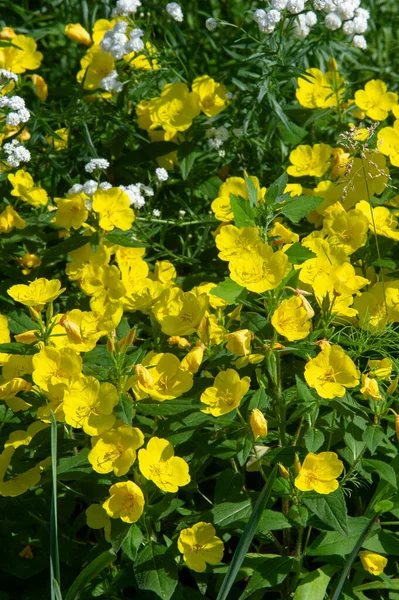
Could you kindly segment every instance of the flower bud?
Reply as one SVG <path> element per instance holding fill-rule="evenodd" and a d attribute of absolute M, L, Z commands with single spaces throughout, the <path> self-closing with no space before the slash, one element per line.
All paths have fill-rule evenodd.
<path fill-rule="evenodd" d="M 90 35 L 83 26 L 78 23 L 74 24 L 70 23 L 72 24 L 67 24 L 64 30 L 64 34 L 70 39 L 86 46 L 90 46 L 92 42 Z"/>
<path fill-rule="evenodd" d="M 135 365 L 134 368 L 136 374 L 138 378 L 138 380 L 141 385 L 146 388 L 152 388 L 154 384 L 153 378 L 152 377 L 148 369 L 142 365 L 140 363 L 139 365 Z"/>
<path fill-rule="evenodd" d="M 311 305 L 302 292 L 303 291 L 297 289 L 295 293 L 301 300 L 303 308 L 304 308 L 307 314 L 308 318 L 313 318 L 315 314 L 315 313 Z"/>
<path fill-rule="evenodd" d="M 397 376 L 390 384 L 387 389 L 387 394 L 392 395 L 393 395 L 397 388 L 399 379 Z"/>
<path fill-rule="evenodd" d="M 240 321 L 240 316 L 243 305 L 239 304 L 230 314 L 229 312 L 228 316 L 231 320 L 235 320 Z"/>
<path fill-rule="evenodd" d="M 183 349 L 191 346 L 191 344 L 186 338 L 178 336 L 171 336 L 167 340 L 170 345 L 176 345 L 178 348 Z"/>
<path fill-rule="evenodd" d="M 108 352 L 113 353 L 115 350 L 115 342 L 113 338 L 114 337 L 109 337 L 107 341 L 107 348 Z"/>
<path fill-rule="evenodd" d="M 301 465 L 298 454 L 296 452 L 294 462 L 294 469 L 295 475 L 298 475 L 301 469 Z"/>
<path fill-rule="evenodd" d="M 3 40 L 9 40 L 13 39 L 16 35 L 16 34 L 13 28 L 5 26 L 0 31 L 0 39 Z"/>
<path fill-rule="evenodd" d="M 127 336 L 121 339 L 118 343 L 119 349 L 120 347 L 121 352 L 125 352 L 128 347 L 133 344 L 134 340 L 135 340 L 136 328 L 132 328 Z"/>
<path fill-rule="evenodd" d="M 181 361 L 181 369 L 189 372 L 194 374 L 198 372 L 203 359 L 205 345 L 201 344 L 190 351 L 188 353 Z"/>
<path fill-rule="evenodd" d="M 336 61 L 333 57 L 329 59 L 328 64 L 328 70 L 331 71 L 338 71 L 338 66 Z"/>
<path fill-rule="evenodd" d="M 37 96 L 41 101 L 45 101 L 47 99 L 48 95 L 48 87 L 44 79 L 39 75 L 35 74 L 31 76 L 31 78 L 35 92 Z"/>
<path fill-rule="evenodd" d="M 40 320 L 40 313 L 37 309 L 32 307 L 28 307 L 30 314 L 35 320 Z"/>
<path fill-rule="evenodd" d="M 78 343 L 82 342 L 81 331 L 79 325 L 74 322 L 68 318 L 68 313 L 61 318 L 60 323 L 61 326 L 64 327 L 70 340 L 74 342 L 74 343 Z"/>
<path fill-rule="evenodd" d="M 288 480 L 290 478 L 289 473 L 285 466 L 280 463 L 279 464 L 279 472 L 280 474 L 283 478 Z"/>
<path fill-rule="evenodd" d="M 260 437 L 266 437 L 268 432 L 267 421 L 262 412 L 256 408 L 252 410 L 250 418 L 250 424 L 252 432 L 254 436 L 255 441 Z"/>
<path fill-rule="evenodd" d="M 254 337 L 252 332 L 247 329 L 243 329 L 229 334 L 226 336 L 227 340 L 226 348 L 238 357 L 250 355 L 250 347 L 251 341 Z"/>

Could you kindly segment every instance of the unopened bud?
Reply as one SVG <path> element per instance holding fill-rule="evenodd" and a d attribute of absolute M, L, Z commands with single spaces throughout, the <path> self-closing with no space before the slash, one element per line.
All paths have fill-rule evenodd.
<path fill-rule="evenodd" d="M 176 345 L 178 348 L 183 349 L 191 346 L 191 344 L 186 338 L 178 336 L 171 336 L 167 340 L 170 345 Z"/>
<path fill-rule="evenodd" d="M 65 328 L 67 334 L 71 341 L 78 343 L 82 342 L 81 331 L 79 325 L 74 322 L 68 318 L 68 313 L 62 316 L 60 321 L 60 325 Z"/>
<path fill-rule="evenodd" d="M 331 71 L 338 71 L 338 66 L 336 61 L 333 57 L 329 59 L 328 64 L 328 70 Z"/>
<path fill-rule="evenodd" d="M 238 357 L 250 355 L 250 349 L 251 341 L 255 335 L 251 331 L 247 329 L 243 329 L 229 334 L 226 336 L 227 340 L 226 348 Z"/>
<path fill-rule="evenodd" d="M 392 395 L 393 395 L 397 388 L 399 379 L 397 376 L 390 384 L 387 389 L 387 394 Z"/>
<path fill-rule="evenodd" d="M 268 428 L 267 421 L 262 412 L 256 408 L 252 410 L 250 418 L 250 425 L 255 441 L 260 437 L 266 437 L 268 432 Z"/>
<path fill-rule="evenodd" d="M 134 343 L 136 331 L 135 327 L 129 331 L 129 334 L 118 342 L 119 347 L 121 351 L 121 352 L 125 352 L 128 347 Z"/>
<path fill-rule="evenodd" d="M 53 306 L 53 302 L 50 302 L 47 307 L 46 312 L 46 318 L 48 322 L 53 318 L 54 310 Z"/>
<path fill-rule="evenodd" d="M 114 337 L 109 337 L 107 341 L 107 348 L 108 352 L 113 353 L 114 353 L 115 349 L 115 342 L 113 338 Z"/>
<path fill-rule="evenodd" d="M 36 320 L 40 320 L 40 313 L 35 309 L 37 308 L 29 307 L 29 311 L 31 316 Z"/>
<path fill-rule="evenodd" d="M 280 463 L 279 464 L 279 472 L 280 474 L 283 478 L 288 480 L 290 478 L 289 473 L 285 466 Z"/>
<path fill-rule="evenodd" d="M 136 374 L 139 382 L 143 387 L 148 388 L 152 388 L 154 384 L 153 378 L 152 377 L 148 369 L 142 365 L 140 363 L 139 365 L 135 365 L 134 368 Z"/>
<path fill-rule="evenodd" d="M 294 462 L 294 471 L 296 475 L 298 475 L 301 469 L 301 465 L 298 454 L 296 452 Z"/>

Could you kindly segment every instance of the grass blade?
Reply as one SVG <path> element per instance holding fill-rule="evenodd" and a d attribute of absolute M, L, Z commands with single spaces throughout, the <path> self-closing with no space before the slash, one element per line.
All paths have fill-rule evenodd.
<path fill-rule="evenodd" d="M 277 472 L 278 465 L 275 465 L 256 503 L 250 518 L 243 532 L 229 568 L 224 579 L 216 600 L 225 600 L 227 599 L 236 576 L 242 564 L 254 536 L 263 511 L 270 497 Z"/>
<path fill-rule="evenodd" d="M 57 424 L 52 410 L 50 411 L 51 423 L 51 450 L 52 472 L 52 493 L 51 508 L 50 531 L 50 564 L 51 586 L 51 600 L 59 600 L 60 588 L 60 571 L 59 560 L 58 537 L 57 501 Z M 57 588 L 53 583 L 53 580 L 57 584 Z"/>
<path fill-rule="evenodd" d="M 104 552 L 94 559 L 90 564 L 85 567 L 72 584 L 66 596 L 65 600 L 78 600 L 82 591 L 89 582 L 93 579 L 106 567 L 116 559 L 116 553 L 111 549 Z"/>

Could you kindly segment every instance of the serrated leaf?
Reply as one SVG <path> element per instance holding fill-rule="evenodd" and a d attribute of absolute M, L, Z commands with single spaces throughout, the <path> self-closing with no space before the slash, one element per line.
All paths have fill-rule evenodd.
<path fill-rule="evenodd" d="M 347 515 L 347 509 L 342 490 L 339 488 L 334 492 L 327 495 L 319 495 L 315 493 L 304 493 L 302 497 L 303 502 L 311 512 L 318 517 L 321 521 L 340 533 L 346 536 L 348 532 Z"/>
<path fill-rule="evenodd" d="M 121 547 L 124 553 L 128 556 L 131 561 L 135 561 L 140 547 L 143 541 L 143 535 L 141 531 L 137 525 L 134 524 L 130 527 L 128 532 L 123 540 Z"/>
<path fill-rule="evenodd" d="M 246 588 L 238 600 L 245 600 L 251 596 L 255 592 L 260 589 L 275 587 L 280 585 L 291 571 L 294 560 L 292 557 L 274 557 L 274 556 L 267 559 L 257 567 Z"/>
<path fill-rule="evenodd" d="M 307 552 L 311 556 L 327 556 L 334 555 L 345 556 L 351 553 L 359 537 L 364 529 L 367 525 L 368 521 L 365 517 L 348 517 L 348 535 L 343 535 L 337 532 L 324 532 L 317 536 L 315 540 L 311 544 Z M 376 535 L 380 528 L 376 523 L 371 531 L 372 535 L 368 540 L 369 548 L 373 549 L 372 540 L 377 540 Z"/>
<path fill-rule="evenodd" d="M 288 183 L 288 176 L 285 170 L 283 174 L 272 183 L 267 190 L 266 197 L 266 204 L 271 205 L 275 203 L 276 199 L 282 195 Z"/>
<path fill-rule="evenodd" d="M 239 502 L 224 502 L 216 506 L 212 511 L 214 519 L 213 520 L 214 525 L 220 527 L 225 527 L 247 519 L 250 515 L 252 511 L 251 499 L 247 499 Z"/>
<path fill-rule="evenodd" d="M 245 176 L 245 182 L 247 187 L 248 195 L 249 202 L 252 207 L 256 207 L 257 204 L 258 192 L 251 178 Z"/>
<path fill-rule="evenodd" d="M 261 337 L 267 335 L 267 329 L 269 326 L 269 322 L 267 318 L 256 312 L 242 312 L 240 316 L 240 323 L 243 329 L 248 329 L 258 336 Z"/>
<path fill-rule="evenodd" d="M 292 527 L 292 526 L 288 519 L 280 512 L 269 509 L 265 509 L 262 514 L 258 527 L 258 532 L 265 532 L 269 531 L 287 529 Z"/>

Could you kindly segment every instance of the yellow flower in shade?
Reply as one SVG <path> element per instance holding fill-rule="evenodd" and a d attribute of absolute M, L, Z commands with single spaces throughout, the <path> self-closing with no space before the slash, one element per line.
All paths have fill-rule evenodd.
<path fill-rule="evenodd" d="M 379 554 L 368 551 L 360 551 L 359 555 L 363 568 L 371 574 L 376 576 L 382 574 L 388 562 L 386 558 Z"/>
<path fill-rule="evenodd" d="M 347 388 L 351 388 L 355 387 L 359 384 L 360 374 L 351 358 L 345 354 L 344 350 L 338 345 L 326 346 L 316 358 L 309 360 L 305 367 L 305 380 L 310 387 L 316 389 L 317 393 L 323 398 L 330 399 L 343 397 Z"/>
<path fill-rule="evenodd" d="M 301 145 L 291 151 L 289 158 L 292 165 L 287 168 L 287 173 L 292 176 L 299 177 L 307 176 L 322 177 L 330 166 L 331 148 L 328 144 L 316 144 L 312 147 L 308 145 Z"/>
<path fill-rule="evenodd" d="M 356 209 L 360 210 L 368 220 L 369 226 L 369 230 L 373 233 L 398 241 L 399 241 L 399 236 L 398 221 L 396 217 L 387 207 L 379 206 L 373 208 L 369 202 L 362 200 L 356 204 Z"/>
<path fill-rule="evenodd" d="M 342 200 L 343 207 L 347 210 L 359 202 L 359 198 L 368 198 L 373 196 L 382 194 L 386 188 L 389 180 L 389 172 L 384 155 L 376 150 L 365 149 L 362 153 L 362 157 L 355 157 L 349 161 L 349 166 L 345 175 L 341 176 L 335 185 L 339 197 L 335 201 Z"/>
<path fill-rule="evenodd" d="M 252 432 L 254 436 L 255 441 L 260 437 L 266 437 L 268 432 L 268 426 L 267 421 L 262 412 L 256 408 L 252 410 L 250 418 L 250 424 Z"/>
<path fill-rule="evenodd" d="M 101 48 L 97 45 L 93 45 L 86 53 L 80 62 L 82 68 L 77 74 L 77 81 L 83 84 L 84 89 L 93 91 L 99 88 L 102 79 L 110 74 L 115 68 L 115 61 L 111 54 L 102 52 Z"/>
<path fill-rule="evenodd" d="M 339 460 L 337 454 L 333 452 L 322 452 L 319 454 L 311 453 L 307 454 L 303 463 L 295 480 L 295 486 L 301 491 L 310 491 L 314 490 L 320 494 L 329 494 L 335 491 L 339 486 L 337 479 L 341 474 L 344 467 L 342 461 Z"/>
<path fill-rule="evenodd" d="M 124 423 L 118 427 L 106 431 L 99 436 L 91 438 L 92 448 L 88 456 L 89 461 L 96 472 L 101 473 L 109 473 L 113 471 L 116 476 L 120 477 L 126 474 L 136 459 L 136 450 L 142 446 L 144 442 L 144 436 L 140 430 Z"/>
<path fill-rule="evenodd" d="M 261 240 L 258 228 L 254 227 L 243 227 L 239 228 L 233 225 L 226 225 L 221 228 L 219 233 L 215 239 L 216 245 L 219 251 L 218 257 L 222 260 L 228 261 L 244 252 L 248 250 L 255 250 L 256 247 Z"/>
<path fill-rule="evenodd" d="M 7 233 L 11 232 L 14 228 L 19 229 L 24 229 L 26 226 L 26 221 L 15 211 L 11 205 L 7 205 L 5 209 L 0 213 L 0 233 Z"/>
<path fill-rule="evenodd" d="M 90 35 L 84 27 L 78 23 L 74 24 L 70 23 L 65 26 L 64 33 L 68 38 L 72 40 L 82 44 L 86 46 L 90 46 L 92 42 Z"/>
<path fill-rule="evenodd" d="M 39 386 L 42 390 L 48 391 L 48 384 L 50 383 L 54 385 L 58 383 L 70 383 L 76 380 L 80 375 L 82 368 L 82 361 L 80 356 L 73 350 L 69 348 L 63 348 L 59 349 L 49 346 L 41 348 L 40 352 L 33 356 L 33 369 L 32 378 L 35 384 Z"/>
<path fill-rule="evenodd" d="M 169 83 L 164 86 L 160 96 L 150 100 L 147 106 L 150 125 L 149 129 L 156 129 L 159 127 L 173 134 L 187 130 L 191 125 L 194 118 L 200 114 L 199 96 L 195 93 L 190 91 L 186 84 L 180 82 L 175 83 Z"/>
<path fill-rule="evenodd" d="M 234 369 L 228 369 L 225 371 L 220 371 L 214 379 L 213 386 L 206 389 L 202 394 L 200 399 L 202 403 L 208 405 L 200 411 L 210 414 L 216 417 L 223 415 L 232 411 L 239 406 L 240 402 L 248 391 L 250 386 L 250 377 L 245 377 L 240 379 L 239 375 Z"/>
<path fill-rule="evenodd" d="M 54 200 L 58 209 L 55 215 L 55 221 L 57 226 L 68 230 L 72 229 L 78 230 L 87 219 L 88 215 L 88 211 L 86 207 L 86 195 L 82 194 L 74 194 L 65 199 L 61 198 L 55 198 Z"/>
<path fill-rule="evenodd" d="M 69 278 L 74 281 L 85 280 L 87 276 L 91 274 L 93 266 L 103 266 L 109 263 L 111 255 L 109 249 L 101 243 L 94 251 L 90 244 L 87 244 L 69 253 L 72 260 L 66 266 L 66 272 Z"/>
<path fill-rule="evenodd" d="M 48 96 L 48 88 L 47 84 L 41 75 L 35 74 L 31 76 L 32 83 L 34 88 L 34 90 L 38 98 L 42 101 L 46 101 Z"/>
<path fill-rule="evenodd" d="M 360 390 L 362 394 L 364 399 L 372 398 L 374 400 L 383 400 L 379 388 L 377 380 L 370 377 L 366 374 L 362 374 L 362 386 Z"/>
<path fill-rule="evenodd" d="M 36 186 L 31 175 L 26 171 L 22 169 L 13 174 L 12 173 L 8 175 L 8 179 L 13 186 L 13 190 L 11 191 L 11 195 L 19 197 L 32 206 L 37 207 L 46 206 L 48 202 L 48 196 L 46 191 L 42 188 Z"/>
<path fill-rule="evenodd" d="M 177 273 L 175 268 L 173 264 L 169 261 L 165 260 L 166 261 L 156 261 L 154 269 L 154 275 L 155 279 L 156 279 L 162 283 L 169 283 L 173 281 L 177 277 Z"/>
<path fill-rule="evenodd" d="M 229 102 L 226 95 L 227 94 L 227 90 L 223 84 L 215 82 L 211 77 L 204 75 L 195 79 L 192 85 L 192 91 L 198 94 L 200 107 L 203 113 L 209 117 L 212 117 L 220 113 L 226 107 Z"/>
<path fill-rule="evenodd" d="M 399 166 L 399 120 L 397 119 L 394 123 L 392 127 L 386 127 L 382 129 L 378 132 L 377 139 L 377 147 L 380 152 L 386 156 L 389 156 L 391 164 L 396 167 Z"/>
<path fill-rule="evenodd" d="M 178 540 L 178 549 L 183 554 L 183 558 L 188 568 L 196 572 L 201 573 L 205 571 L 207 564 L 216 565 L 222 561 L 224 550 L 224 545 L 221 539 L 216 536 L 216 531 L 211 523 L 199 522 L 192 527 L 181 530 Z"/>
<path fill-rule="evenodd" d="M 16 35 L 16 34 L 13 28 L 11 27 L 5 26 L 1 29 L 0 34 L 0 39 L 5 40 L 9 40 L 13 39 Z"/>
<path fill-rule="evenodd" d="M 380 360 L 368 360 L 368 368 L 370 369 L 373 376 L 379 379 L 385 380 L 389 380 L 392 370 L 393 366 L 392 359 L 384 358 Z"/>
<path fill-rule="evenodd" d="M 366 83 L 364 90 L 358 90 L 355 94 L 355 101 L 357 106 L 367 114 L 365 115 L 376 121 L 382 121 L 386 119 L 390 110 L 398 103 L 398 94 L 391 92 L 387 92 L 387 85 L 382 81 L 373 79 Z"/>
<path fill-rule="evenodd" d="M 133 523 L 137 521 L 143 513 L 145 501 L 144 496 L 140 488 L 133 481 L 127 481 L 113 484 L 109 490 L 110 496 L 102 505 L 108 515 L 112 518 L 118 518 L 127 523 Z"/>
<path fill-rule="evenodd" d="M 137 401 L 148 396 L 160 402 L 178 397 L 191 389 L 193 385 L 193 374 L 188 370 L 183 368 L 179 360 L 175 355 L 168 353 L 158 353 L 150 352 L 144 359 L 142 364 L 135 367 L 136 375 L 128 381 L 128 385 L 131 385 Z"/>
<path fill-rule="evenodd" d="M 160 67 L 159 63 L 157 59 L 157 50 L 150 42 L 146 42 L 145 45 L 146 52 L 138 52 L 140 53 L 131 52 L 123 56 L 123 60 L 127 63 L 128 67 L 138 70 L 158 70 Z"/>
<path fill-rule="evenodd" d="M 177 492 L 179 487 L 185 486 L 190 482 L 189 467 L 185 460 L 179 457 L 174 456 L 174 449 L 172 445 L 168 440 L 156 437 L 149 439 L 146 449 L 139 450 L 138 454 L 139 468 L 144 477 L 152 482 L 164 492 Z"/>
<path fill-rule="evenodd" d="M 399 321 L 399 313 L 398 298 L 399 282 L 395 281 L 391 282 L 389 280 L 384 284 L 381 282 L 374 284 L 368 291 L 364 292 L 354 300 L 354 306 L 358 313 L 359 325 L 361 329 L 373 331 L 384 329 L 388 323 Z"/>
<path fill-rule="evenodd" d="M 306 338 L 310 332 L 311 328 L 311 322 L 309 314 L 304 305 L 302 298 L 299 296 L 294 296 L 289 299 L 284 299 L 274 312 L 271 321 L 274 328 L 282 335 L 290 341 L 300 340 Z"/>
<path fill-rule="evenodd" d="M 344 90 L 344 80 L 336 70 L 323 74 L 319 69 L 311 68 L 306 70 L 306 79 L 302 77 L 298 78 L 298 87 L 296 91 L 296 96 L 300 104 L 307 108 L 328 108 L 332 106 L 336 106 L 340 103 Z"/>
<path fill-rule="evenodd" d="M 26 402 L 22 399 L 16 396 L 20 391 L 30 391 L 32 387 L 32 384 L 20 378 L 15 378 L 3 384 L 0 384 L 0 400 L 3 400 L 7 405 L 14 412 L 18 412 L 23 410 L 25 411 L 32 406 Z"/>
<path fill-rule="evenodd" d="M 119 188 L 114 187 L 107 190 L 98 189 L 93 195 L 93 210 L 99 214 L 99 223 L 101 228 L 107 231 L 111 231 L 116 227 L 125 231 L 130 229 L 135 219 L 134 211 L 130 208 L 130 202 L 129 198 L 125 192 Z"/>
<path fill-rule="evenodd" d="M 85 510 L 86 518 L 86 522 L 88 526 L 92 529 L 104 529 L 104 536 L 107 541 L 111 542 L 111 523 L 110 518 L 105 510 L 102 505 L 98 504 L 92 504 Z"/>
<path fill-rule="evenodd" d="M 200 343 L 197 346 L 187 353 L 185 357 L 182 359 L 180 367 L 181 369 L 186 370 L 193 374 L 197 373 L 201 365 L 203 359 L 204 351 L 205 346 Z"/>
<path fill-rule="evenodd" d="M 2 371 L 2 376 L 5 381 L 10 381 L 16 378 L 23 377 L 24 375 L 32 373 L 33 367 L 32 362 L 32 355 L 8 355 L 7 359 L 4 363 Z"/>
<path fill-rule="evenodd" d="M 29 274 L 32 269 L 36 268 L 41 265 L 42 261 L 37 255 L 26 252 L 23 256 L 17 258 L 17 264 L 21 267 L 24 274 Z"/>
<path fill-rule="evenodd" d="M 11 340 L 10 331 L 8 325 L 8 320 L 6 316 L 0 314 L 0 344 L 9 343 Z M 0 367 L 8 357 L 8 354 L 2 353 L 0 353 Z"/>
<path fill-rule="evenodd" d="M 255 335 L 248 329 L 242 329 L 229 334 L 226 337 L 227 341 L 226 348 L 233 354 L 239 357 L 246 356 L 250 354 L 251 350 L 251 342 Z"/>
<path fill-rule="evenodd" d="M 45 138 L 46 142 L 56 151 L 60 151 L 68 147 L 69 137 L 69 130 L 66 128 L 61 128 L 54 131 L 54 135 L 46 135 Z"/>
<path fill-rule="evenodd" d="M 9 467 L 12 458 L 15 452 L 15 448 L 9 445 L 0 455 L 0 496 L 9 497 L 15 497 L 24 494 L 27 490 L 32 488 L 38 484 L 40 480 L 42 471 L 51 464 L 51 458 L 48 458 L 38 463 L 36 466 L 5 481 L 4 480 L 5 475 Z"/>
<path fill-rule="evenodd" d="M 82 428 L 87 435 L 94 436 L 100 435 L 105 431 L 112 428 L 115 422 L 115 417 L 113 414 L 113 409 L 118 403 L 118 396 L 116 388 L 110 383 L 107 382 L 101 383 L 91 376 L 82 376 L 65 391 L 63 410 L 64 408 L 65 418 L 67 423 L 75 428 Z"/>
<path fill-rule="evenodd" d="M 347 164 L 351 157 L 349 153 L 345 152 L 342 148 L 332 148 L 331 152 L 332 156 L 332 167 L 330 175 L 333 180 L 340 176 L 344 175 L 347 169 Z"/>
<path fill-rule="evenodd" d="M 274 252 L 271 247 L 266 244 L 260 244 L 255 250 L 244 252 L 234 257 L 229 263 L 229 267 L 231 279 L 240 285 L 253 292 L 262 293 L 268 290 L 275 289 L 280 284 L 291 269 L 288 258 L 285 253 L 281 250 Z"/>
<path fill-rule="evenodd" d="M 17 35 L 12 38 L 13 46 L 1 47 L 0 50 L 0 67 L 18 74 L 23 73 L 27 70 L 35 70 L 40 67 L 43 57 L 42 53 L 37 51 L 37 45 L 34 39 L 30 37 L 22 35 Z"/>
<path fill-rule="evenodd" d="M 94 44 L 99 45 L 102 39 L 103 39 L 104 35 L 108 30 L 113 28 L 116 23 L 120 20 L 120 18 L 116 18 L 111 20 L 101 19 L 97 20 L 94 24 L 92 31 L 92 36 Z"/>
<path fill-rule="evenodd" d="M 208 299 L 207 294 L 201 294 L 197 296 L 192 292 L 184 292 L 176 287 L 172 287 L 161 294 L 158 300 L 153 307 L 152 311 L 156 319 L 160 324 L 163 332 L 168 335 L 187 335 L 195 332 L 205 313 L 208 307 Z"/>
<path fill-rule="evenodd" d="M 358 208 L 346 211 L 340 203 L 335 203 L 327 208 L 324 214 L 323 226 L 323 230 L 327 235 L 327 241 L 332 246 L 339 246 L 344 250 L 345 254 L 350 255 L 367 243 L 369 224 L 369 220 L 362 211 Z"/>
<path fill-rule="evenodd" d="M 8 289 L 7 293 L 16 301 L 29 307 L 33 307 L 41 310 L 46 304 L 55 300 L 67 288 L 61 288 L 61 283 L 58 279 L 52 280 L 48 280 L 44 278 L 35 279 L 35 280 L 28 285 L 21 284 L 15 285 Z"/>
<path fill-rule="evenodd" d="M 176 345 L 179 349 L 182 349 L 187 348 L 191 346 L 191 344 L 187 339 L 187 338 L 179 336 L 172 336 L 168 338 L 168 344 L 172 346 Z"/>
<path fill-rule="evenodd" d="M 25 445 L 29 445 L 33 438 L 41 431 L 49 427 L 49 425 L 40 421 L 36 421 L 27 427 L 27 431 L 21 430 L 16 430 L 11 433 L 8 439 L 4 444 L 4 448 L 11 447 L 15 449 L 21 446 Z"/>
<path fill-rule="evenodd" d="M 211 208 L 215 215 L 215 218 L 221 221 L 226 222 L 233 220 L 234 215 L 231 209 L 230 200 L 230 195 L 236 195 L 247 200 L 249 199 L 248 189 L 244 178 L 238 177 L 230 177 L 219 187 L 218 196 L 211 204 Z M 253 176 L 249 176 L 249 178 L 253 183 L 257 191 L 257 198 L 258 202 L 262 201 L 266 193 L 266 188 L 261 188 L 258 177 Z"/>

